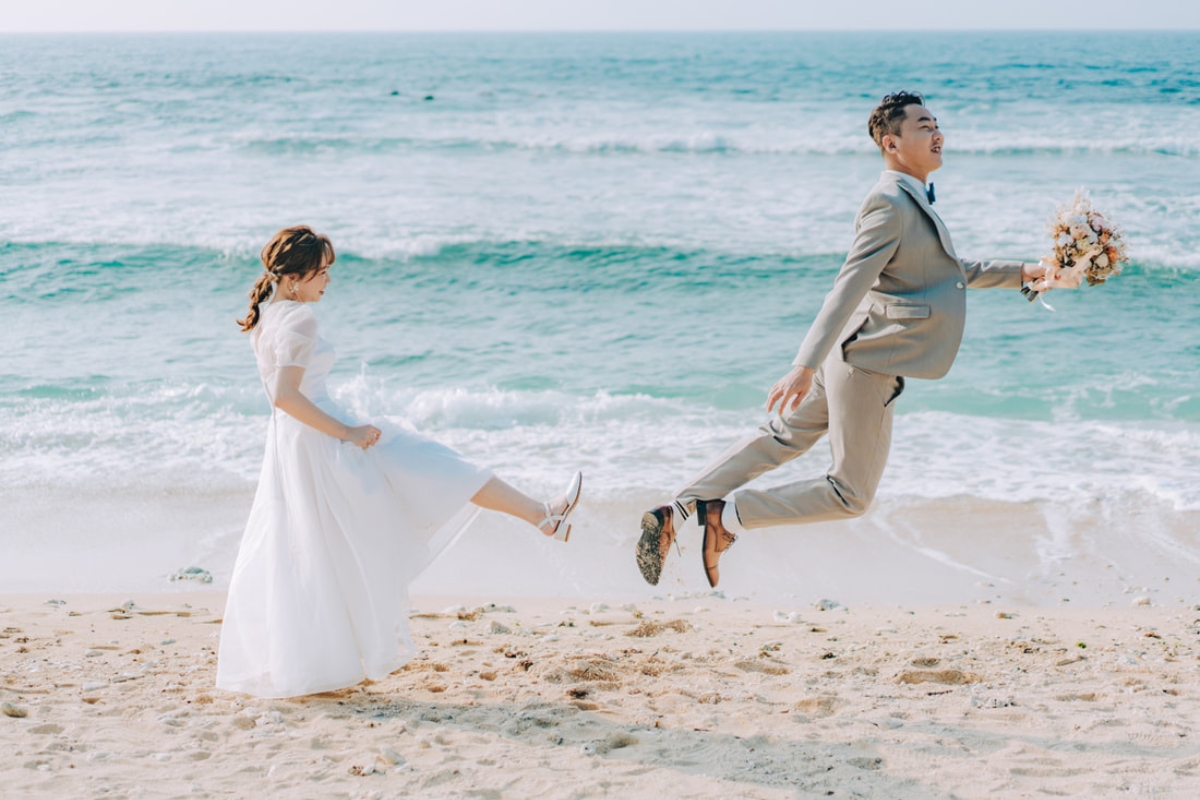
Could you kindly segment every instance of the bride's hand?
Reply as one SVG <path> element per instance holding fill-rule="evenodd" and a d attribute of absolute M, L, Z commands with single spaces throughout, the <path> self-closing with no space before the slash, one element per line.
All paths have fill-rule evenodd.
<path fill-rule="evenodd" d="M 374 426 L 368 425 L 349 427 L 344 440 L 349 442 L 364 450 L 372 446 L 377 443 L 381 435 L 381 431 Z"/>

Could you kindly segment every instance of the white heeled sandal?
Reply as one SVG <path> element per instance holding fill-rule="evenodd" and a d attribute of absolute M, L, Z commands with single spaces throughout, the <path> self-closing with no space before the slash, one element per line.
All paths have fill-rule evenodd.
<path fill-rule="evenodd" d="M 536 525 L 540 530 L 549 523 L 554 523 L 552 536 L 557 541 L 568 542 L 572 527 L 566 521 L 576 507 L 580 499 L 582 484 L 582 472 L 576 472 L 572 478 L 565 493 L 566 506 L 562 512 L 558 514 L 553 513 L 549 503 L 543 503 L 545 517 Z"/>

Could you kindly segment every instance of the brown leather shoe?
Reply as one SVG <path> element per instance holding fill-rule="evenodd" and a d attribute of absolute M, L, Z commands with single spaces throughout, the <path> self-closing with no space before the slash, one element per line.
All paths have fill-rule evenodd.
<path fill-rule="evenodd" d="M 638 566 L 645 580 L 651 585 L 657 585 L 660 579 L 663 566 L 672 544 L 675 540 L 675 531 L 673 523 L 673 509 L 671 505 L 664 505 L 647 512 L 643 516 L 641 524 L 642 534 L 637 546 L 636 555 Z"/>
<path fill-rule="evenodd" d="M 711 587 L 715 588 L 719 581 L 718 561 L 721 555 L 733 545 L 737 537 L 723 526 L 721 518 L 725 503 L 721 499 L 697 503 L 697 511 L 703 521 L 704 533 L 702 555 L 706 576 Z"/>

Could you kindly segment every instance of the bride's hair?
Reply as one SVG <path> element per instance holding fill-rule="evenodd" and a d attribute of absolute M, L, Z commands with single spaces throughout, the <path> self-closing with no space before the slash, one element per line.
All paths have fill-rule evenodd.
<path fill-rule="evenodd" d="M 260 255 L 265 271 L 256 282 L 249 294 L 250 304 L 248 315 L 237 322 L 243 331 L 250 331 L 258 324 L 260 317 L 259 306 L 270 297 L 276 284 L 286 275 L 294 275 L 299 280 L 303 280 L 323 267 L 334 263 L 336 256 L 330 240 L 327 236 L 315 233 L 310 227 L 302 225 L 286 228 L 277 232 L 263 248 Z"/>

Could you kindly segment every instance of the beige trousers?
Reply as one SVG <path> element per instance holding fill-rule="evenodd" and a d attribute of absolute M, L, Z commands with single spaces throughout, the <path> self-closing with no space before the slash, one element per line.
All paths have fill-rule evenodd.
<path fill-rule="evenodd" d="M 738 518 L 746 529 L 839 519 L 861 515 L 871 503 L 886 464 L 892 432 L 893 402 L 904 389 L 904 379 L 857 368 L 843 362 L 837 350 L 815 374 L 811 391 L 794 411 L 784 417 L 774 417 L 754 434 L 733 445 L 676 494 L 676 503 L 690 514 L 697 501 L 723 499 L 748 482 L 806 452 L 827 432 L 833 461 L 829 472 L 821 478 L 785 484 L 764 490 L 741 490 L 734 497 Z"/>

